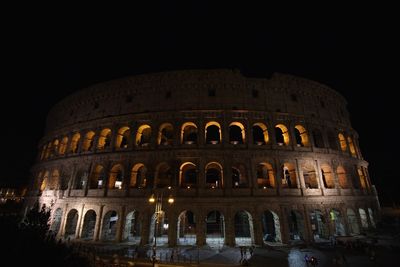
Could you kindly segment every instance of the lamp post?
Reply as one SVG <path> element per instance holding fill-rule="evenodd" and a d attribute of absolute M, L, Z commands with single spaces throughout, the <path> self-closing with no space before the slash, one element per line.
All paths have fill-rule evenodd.
<path fill-rule="evenodd" d="M 159 221 L 163 211 L 162 210 L 163 193 L 159 194 L 156 195 L 152 194 L 148 201 L 151 204 L 155 203 L 155 211 L 154 216 L 155 214 L 154 231 L 153 236 L 154 242 L 152 250 L 152 266 L 155 267 L 156 257 L 157 235 L 157 232 Z M 170 195 L 168 198 L 168 202 L 169 204 L 173 204 L 174 202 L 174 198 Z"/>

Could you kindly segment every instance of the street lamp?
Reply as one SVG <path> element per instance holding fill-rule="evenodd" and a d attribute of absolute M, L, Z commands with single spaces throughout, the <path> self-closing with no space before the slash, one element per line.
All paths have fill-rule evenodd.
<path fill-rule="evenodd" d="M 156 258 L 157 234 L 158 225 L 163 211 L 162 210 L 162 206 L 163 194 L 162 191 L 160 195 L 156 195 L 152 194 L 148 201 L 151 204 L 155 203 L 155 211 L 154 216 L 155 214 L 154 232 L 153 236 L 154 242 L 152 251 L 152 263 L 153 267 L 155 266 Z M 170 195 L 167 200 L 169 204 L 173 204 L 174 202 L 174 198 Z"/>

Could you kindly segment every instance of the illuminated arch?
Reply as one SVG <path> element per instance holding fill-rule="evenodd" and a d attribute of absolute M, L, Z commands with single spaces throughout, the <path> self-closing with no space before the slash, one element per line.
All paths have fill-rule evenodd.
<path fill-rule="evenodd" d="M 303 177 L 304 183 L 306 188 L 310 188 L 314 189 L 319 188 L 318 180 L 317 175 L 317 171 L 316 173 L 315 166 L 311 163 L 309 162 L 302 165 Z"/>
<path fill-rule="evenodd" d="M 194 163 L 190 162 L 186 162 L 181 165 L 179 175 L 179 181 L 180 187 L 189 189 L 192 188 L 196 188 L 197 186 L 197 167 Z"/>
<path fill-rule="evenodd" d="M 59 150 L 59 140 L 57 139 L 56 138 L 53 142 L 53 149 L 51 153 L 51 157 L 53 154 L 58 154 Z"/>
<path fill-rule="evenodd" d="M 332 168 L 327 164 L 321 164 L 321 168 L 322 180 L 325 188 L 329 188 L 330 189 L 335 188 L 334 177 L 332 170 Z"/>
<path fill-rule="evenodd" d="M 235 244 L 238 246 L 250 246 L 254 244 L 254 232 L 253 219 L 251 215 L 248 211 L 244 210 L 241 210 L 236 213 L 234 217 L 234 224 L 235 240 Z"/>
<path fill-rule="evenodd" d="M 353 209 L 349 208 L 348 207 L 346 214 L 347 212 L 347 217 L 349 229 L 348 228 L 349 234 L 356 235 L 360 234 L 359 226 L 356 215 Z"/>
<path fill-rule="evenodd" d="M 130 181 L 130 187 L 133 188 L 137 187 L 138 188 L 146 188 L 148 185 L 147 176 L 147 169 L 143 163 L 137 163 L 132 167 Z"/>
<path fill-rule="evenodd" d="M 151 136 L 151 128 L 149 125 L 145 124 L 139 127 L 137 131 L 135 141 L 137 146 L 147 146 L 150 144 Z"/>
<path fill-rule="evenodd" d="M 211 162 L 206 165 L 205 169 L 206 179 L 206 187 L 211 188 L 222 188 L 223 186 L 223 170 L 222 165 L 217 162 Z"/>
<path fill-rule="evenodd" d="M 291 163 L 284 163 L 283 165 L 282 180 L 281 178 L 282 187 L 285 188 L 297 188 L 297 177 L 295 169 L 295 165 Z"/>
<path fill-rule="evenodd" d="M 117 212 L 113 210 L 110 210 L 104 215 L 102 224 L 101 225 L 102 229 L 101 230 L 101 240 L 107 241 L 111 241 L 116 239 L 118 220 L 120 219 Z"/>
<path fill-rule="evenodd" d="M 50 157 L 51 157 L 52 153 L 51 152 L 52 146 L 52 142 L 49 142 L 46 148 L 46 150 L 44 158 L 47 159 Z"/>
<path fill-rule="evenodd" d="M 92 150 L 93 144 L 95 133 L 94 131 L 90 131 L 88 132 L 87 132 L 83 141 L 82 149 L 84 152 Z"/>
<path fill-rule="evenodd" d="M 257 182 L 258 188 L 264 188 L 262 189 L 271 188 L 275 188 L 275 178 L 273 168 L 271 164 L 267 163 L 263 162 L 265 163 L 259 163 L 257 166 L 257 171 L 256 169 L 257 177 Z"/>
<path fill-rule="evenodd" d="M 68 137 L 66 136 L 64 137 L 63 137 L 60 145 L 58 153 L 61 155 L 64 155 L 66 151 L 68 142 Z"/>
<path fill-rule="evenodd" d="M 363 189 L 367 189 L 368 185 L 365 173 L 364 168 L 360 167 L 357 167 L 357 171 L 359 178 L 361 186 Z"/>
<path fill-rule="evenodd" d="M 343 166 L 339 165 L 341 166 L 338 166 L 336 171 L 337 173 L 338 178 L 339 186 L 344 189 L 349 188 L 348 180 L 346 172 Z"/>
<path fill-rule="evenodd" d="M 289 134 L 288 130 L 286 126 L 282 124 L 277 124 L 275 127 L 275 129 L 276 141 L 278 145 L 289 145 Z"/>
<path fill-rule="evenodd" d="M 352 139 L 349 135 L 347 138 L 347 139 L 349 146 L 349 150 L 350 148 L 351 155 L 356 156 L 356 152 L 354 144 Z"/>
<path fill-rule="evenodd" d="M 93 239 L 94 235 L 95 226 L 97 217 L 96 213 L 94 210 L 90 209 L 85 214 L 82 227 L 81 238 L 84 239 L 90 240 Z"/>
<path fill-rule="evenodd" d="M 122 164 L 115 164 L 111 169 L 109 175 L 109 179 L 108 188 L 111 189 L 122 189 L 124 180 L 123 169 L 123 168 Z"/>
<path fill-rule="evenodd" d="M 76 230 L 78 223 L 78 216 L 79 218 L 78 211 L 75 209 L 71 209 L 68 213 L 66 221 L 65 230 L 64 234 L 65 238 L 73 239 L 75 238 Z"/>
<path fill-rule="evenodd" d="M 265 210 L 261 216 L 263 239 L 264 242 L 282 242 L 281 235 L 280 227 L 280 223 L 278 215 L 274 212 L 269 210 Z"/>
<path fill-rule="evenodd" d="M 130 128 L 126 126 L 122 127 L 118 130 L 116 138 L 116 148 L 122 148 L 120 149 L 126 148 L 128 147 L 130 138 Z"/>
<path fill-rule="evenodd" d="M 72 138 L 71 140 L 70 147 L 70 152 L 75 153 L 79 152 L 78 151 L 78 144 L 81 136 L 80 133 L 75 133 Z"/>
<path fill-rule="evenodd" d="M 172 145 L 173 143 L 173 125 L 170 123 L 163 123 L 159 128 L 158 136 L 157 140 L 157 144 L 160 145 Z"/>
<path fill-rule="evenodd" d="M 186 122 L 182 125 L 181 130 L 181 137 L 180 135 L 181 140 L 181 144 L 196 144 L 197 142 L 197 134 L 198 128 L 197 130 L 197 125 L 192 122 Z"/>
<path fill-rule="evenodd" d="M 104 167 L 101 165 L 97 165 L 94 169 L 94 170 L 91 176 L 89 188 L 92 189 L 100 189 L 104 187 L 104 185 L 106 178 L 106 173 Z"/>
<path fill-rule="evenodd" d="M 343 152 L 347 150 L 347 144 L 344 136 L 341 132 L 340 134 L 339 132 L 338 137 L 341 149 Z"/>
<path fill-rule="evenodd" d="M 111 129 L 107 128 L 104 128 L 100 133 L 100 137 L 99 135 L 97 149 L 101 150 L 105 149 L 109 147 L 111 142 Z"/>
<path fill-rule="evenodd" d="M 308 134 L 304 126 L 300 125 L 296 125 L 294 129 L 294 131 L 296 143 L 297 146 L 305 146 L 305 147 L 309 146 L 309 141 Z"/>
<path fill-rule="evenodd" d="M 242 123 L 238 122 L 233 122 L 229 124 L 229 142 L 232 144 L 243 144 L 245 141 L 245 129 Z"/>
<path fill-rule="evenodd" d="M 49 171 L 45 171 L 40 187 L 40 191 L 43 191 L 47 189 L 49 181 Z"/>
<path fill-rule="evenodd" d="M 252 125 L 253 140 L 254 144 L 259 145 L 263 145 L 268 143 L 269 139 L 269 137 L 266 125 L 262 123 L 258 122 L 260 123 L 256 123 Z"/>
<path fill-rule="evenodd" d="M 54 190 L 58 189 L 60 182 L 60 175 L 58 169 L 57 169 L 53 170 L 53 171 L 51 175 L 50 183 L 49 184 L 49 188 L 50 190 Z"/>
<path fill-rule="evenodd" d="M 137 210 L 133 210 L 126 215 L 123 234 L 122 240 L 132 242 L 136 244 L 139 244 L 141 239 L 140 232 L 141 234 L 141 225 L 139 212 Z"/>
<path fill-rule="evenodd" d="M 219 123 L 214 121 L 213 121 L 206 123 L 205 129 L 206 143 L 209 144 L 217 144 L 221 143 L 222 139 L 221 131 L 221 127 Z"/>
<path fill-rule="evenodd" d="M 195 216 L 193 212 L 189 210 L 184 210 L 186 211 L 182 211 L 178 217 L 177 230 L 177 237 L 178 245 L 195 245 L 196 243 L 196 225 Z"/>

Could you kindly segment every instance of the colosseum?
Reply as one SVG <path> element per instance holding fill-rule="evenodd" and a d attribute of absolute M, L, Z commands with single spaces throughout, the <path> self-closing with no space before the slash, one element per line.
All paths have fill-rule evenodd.
<path fill-rule="evenodd" d="M 94 85 L 71 95 L 55 105 L 47 117 L 45 135 L 40 141 L 37 161 L 32 168 L 32 181 L 28 201 L 28 208 L 36 201 L 51 208 L 51 230 L 60 238 L 96 242 L 127 242 L 143 245 L 156 243 L 161 246 L 198 245 L 223 246 L 253 245 L 262 246 L 268 242 L 289 243 L 298 241 L 315 242 L 335 236 L 355 235 L 374 227 L 379 216 L 379 204 L 377 194 L 368 174 L 368 164 L 361 155 L 357 132 L 352 128 L 344 97 L 329 87 L 313 81 L 284 74 L 275 74 L 262 78 L 246 77 L 237 70 L 216 69 L 176 71 L 133 76 Z"/>

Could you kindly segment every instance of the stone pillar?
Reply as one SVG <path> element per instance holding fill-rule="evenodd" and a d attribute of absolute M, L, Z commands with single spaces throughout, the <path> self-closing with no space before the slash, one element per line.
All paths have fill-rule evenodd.
<path fill-rule="evenodd" d="M 85 204 L 82 204 L 81 210 L 79 216 L 78 222 L 76 228 L 75 235 L 75 239 L 76 239 L 80 238 L 82 229 L 82 225 L 84 221 L 83 219 L 84 215 L 84 210 Z"/>
<path fill-rule="evenodd" d="M 230 208 L 229 208 L 227 209 L 226 210 L 226 214 L 224 215 L 225 231 L 225 235 L 224 233 L 225 239 L 225 245 L 233 247 L 235 246 L 235 233 L 234 220 L 234 216 Z"/>
<path fill-rule="evenodd" d="M 197 246 L 204 246 L 206 243 L 206 215 L 203 208 L 201 207 L 199 207 L 198 211 L 197 209 L 196 224 L 196 240 Z"/>
<path fill-rule="evenodd" d="M 67 214 L 68 208 L 68 203 L 66 203 L 64 208 L 63 209 L 63 216 L 61 222 L 60 229 L 57 235 L 58 238 L 62 238 L 64 237 L 65 229 L 65 225 L 68 213 Z"/>
<path fill-rule="evenodd" d="M 279 160 L 275 158 L 275 162 L 274 162 L 275 167 L 273 166 L 274 167 L 276 171 L 275 172 L 275 178 L 277 194 L 280 195 L 281 193 L 281 181 L 283 173 L 281 165 L 282 165 L 280 161 Z"/>
<path fill-rule="evenodd" d="M 169 247 L 175 247 L 177 244 L 177 216 L 174 210 L 170 209 L 168 209 L 168 221 L 169 225 L 168 230 L 168 243 Z"/>
<path fill-rule="evenodd" d="M 295 167 L 297 183 L 297 188 L 299 188 L 304 189 L 305 187 L 304 179 L 303 174 L 303 172 L 300 166 L 302 165 L 298 163 L 300 162 L 296 159 L 295 162 Z"/>
<path fill-rule="evenodd" d="M 323 181 L 321 167 L 319 161 L 320 160 L 315 160 L 315 166 L 317 169 L 316 173 L 318 182 L 319 184 L 319 188 L 323 190 L 320 191 L 322 191 L 322 195 L 324 195 L 324 190 L 322 189 L 325 189 L 324 183 Z"/>
<path fill-rule="evenodd" d="M 122 241 L 122 237 L 124 230 L 126 219 L 126 206 L 122 206 L 120 212 L 120 216 L 117 223 L 116 238 L 116 242 L 118 242 L 118 243 Z"/>
<path fill-rule="evenodd" d="M 143 212 L 141 215 L 141 239 L 140 244 L 141 246 L 145 245 L 149 243 L 149 229 L 151 225 L 151 221 L 148 212 Z"/>
<path fill-rule="evenodd" d="M 94 232 L 94 241 L 99 241 L 100 239 L 100 233 L 102 226 L 103 219 L 103 215 L 104 205 L 101 205 L 100 208 L 98 216 L 96 222 Z"/>
<path fill-rule="evenodd" d="M 313 242 L 314 240 L 312 232 L 312 229 L 310 219 L 309 212 L 306 205 L 305 204 L 301 206 L 303 207 L 302 208 L 301 213 L 304 219 L 305 236 L 304 237 L 306 242 Z"/>
<path fill-rule="evenodd" d="M 198 172 L 198 182 L 197 180 L 198 187 L 199 189 L 203 189 L 205 188 L 206 180 L 206 175 L 205 168 L 207 163 L 205 161 L 203 157 L 200 157 L 199 161 Z"/>
<path fill-rule="evenodd" d="M 258 246 L 262 246 L 263 244 L 263 236 L 261 220 L 262 218 L 259 214 L 258 212 L 254 212 L 250 215 L 252 215 L 252 221 L 254 233 L 254 244 Z"/>
<path fill-rule="evenodd" d="M 290 239 L 289 227 L 287 215 L 287 208 L 283 206 L 281 206 L 279 211 L 279 217 L 280 227 L 281 233 L 282 243 L 288 243 Z"/>

